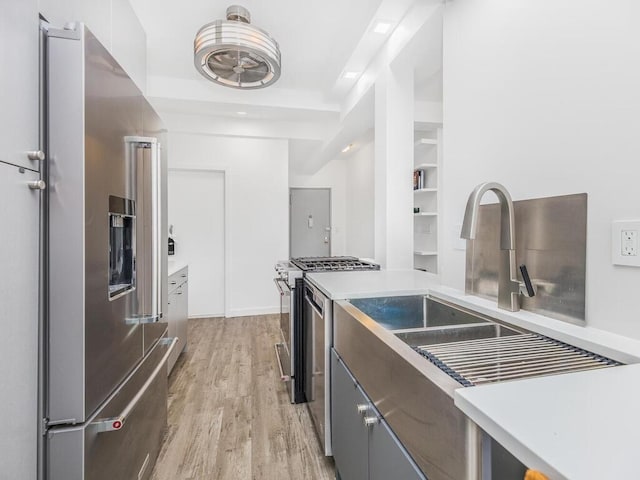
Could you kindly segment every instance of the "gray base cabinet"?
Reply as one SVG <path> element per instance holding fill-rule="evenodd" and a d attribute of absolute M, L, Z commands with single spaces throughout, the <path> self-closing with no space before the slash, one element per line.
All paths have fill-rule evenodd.
<path fill-rule="evenodd" d="M 333 456 L 341 478 L 345 480 L 364 480 L 368 478 L 368 430 L 363 421 L 363 416 L 357 409 L 358 405 L 368 405 L 368 399 L 339 359 L 336 353 L 332 350 L 331 361 L 332 375 L 331 379 L 332 405 L 331 415 Z"/>
<path fill-rule="evenodd" d="M 333 348 L 331 353 L 332 383 L 331 403 L 332 443 L 337 475 L 341 480 L 386 480 L 390 479 L 405 480 L 422 480 L 426 479 L 380 414 Z"/>
<path fill-rule="evenodd" d="M 168 333 L 168 337 L 178 337 L 178 342 L 173 352 L 168 360 L 168 374 L 170 374 L 180 354 L 186 349 L 187 339 L 188 299 L 188 267 L 185 267 L 169 276 L 168 287 L 168 307 L 167 311 Z"/>

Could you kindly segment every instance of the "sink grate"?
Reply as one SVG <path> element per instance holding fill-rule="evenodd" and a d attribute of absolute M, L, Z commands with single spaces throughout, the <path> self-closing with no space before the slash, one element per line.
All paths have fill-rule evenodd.
<path fill-rule="evenodd" d="M 524 333 L 508 336 L 460 341 L 418 346 L 413 348 L 465 387 L 503 381 L 616 366 L 621 364 L 613 360 L 577 347 L 544 336 L 531 333 Z"/>

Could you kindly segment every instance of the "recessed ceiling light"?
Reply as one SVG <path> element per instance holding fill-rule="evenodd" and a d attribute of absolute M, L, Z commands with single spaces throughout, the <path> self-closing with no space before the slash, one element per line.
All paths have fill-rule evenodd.
<path fill-rule="evenodd" d="M 374 32 L 380 34 L 384 34 L 388 33 L 392 26 L 392 22 L 382 21 L 378 21 L 375 25 L 373 29 Z"/>
<path fill-rule="evenodd" d="M 359 72 L 350 71 L 346 71 L 345 73 L 344 71 L 343 78 L 346 79 L 354 79 L 358 77 L 359 76 Z"/>
<path fill-rule="evenodd" d="M 247 115 L 247 112 L 245 111 L 238 111 L 237 114 L 242 116 Z"/>
<path fill-rule="evenodd" d="M 342 149 L 342 153 L 345 153 L 349 151 L 353 146 L 352 142 L 351 144 L 348 145 Z"/>

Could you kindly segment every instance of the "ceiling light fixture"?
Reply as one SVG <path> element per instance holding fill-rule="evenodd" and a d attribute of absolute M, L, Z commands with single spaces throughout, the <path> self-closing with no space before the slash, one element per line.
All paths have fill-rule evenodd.
<path fill-rule="evenodd" d="M 346 153 L 352 149 L 353 145 L 352 142 L 342 149 L 342 153 Z"/>
<path fill-rule="evenodd" d="M 375 25 L 373 29 L 374 33 L 383 34 L 384 34 L 388 33 L 392 26 L 392 23 L 384 21 L 378 21 Z"/>
<path fill-rule="evenodd" d="M 237 114 L 242 116 L 247 115 L 247 112 L 243 111 L 239 111 L 235 113 L 237 113 Z"/>
<path fill-rule="evenodd" d="M 345 73 L 344 71 L 343 78 L 346 79 L 354 79 L 358 77 L 359 76 L 359 72 L 350 71 L 346 71 Z"/>
<path fill-rule="evenodd" d="M 250 13 L 245 7 L 233 5 L 226 9 L 226 21 L 218 20 L 205 25 L 198 31 L 194 40 L 194 64 L 199 73 L 209 80 L 225 86 L 241 89 L 257 89 L 266 87 L 277 81 L 281 73 L 281 56 L 278 43 L 265 31 L 250 24 Z"/>

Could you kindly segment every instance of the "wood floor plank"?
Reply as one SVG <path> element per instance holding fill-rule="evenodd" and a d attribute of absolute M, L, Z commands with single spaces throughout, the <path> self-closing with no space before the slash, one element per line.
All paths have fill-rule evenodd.
<path fill-rule="evenodd" d="M 335 478 L 333 462 L 322 454 L 305 404 L 291 405 L 285 386 L 280 380 L 274 352 L 274 344 L 280 341 L 278 315 L 248 317 L 197 319 L 189 320 L 188 350 L 179 358 L 169 380 L 169 425 L 161 451 L 152 476 L 152 480 L 290 480 L 330 480 Z"/>

